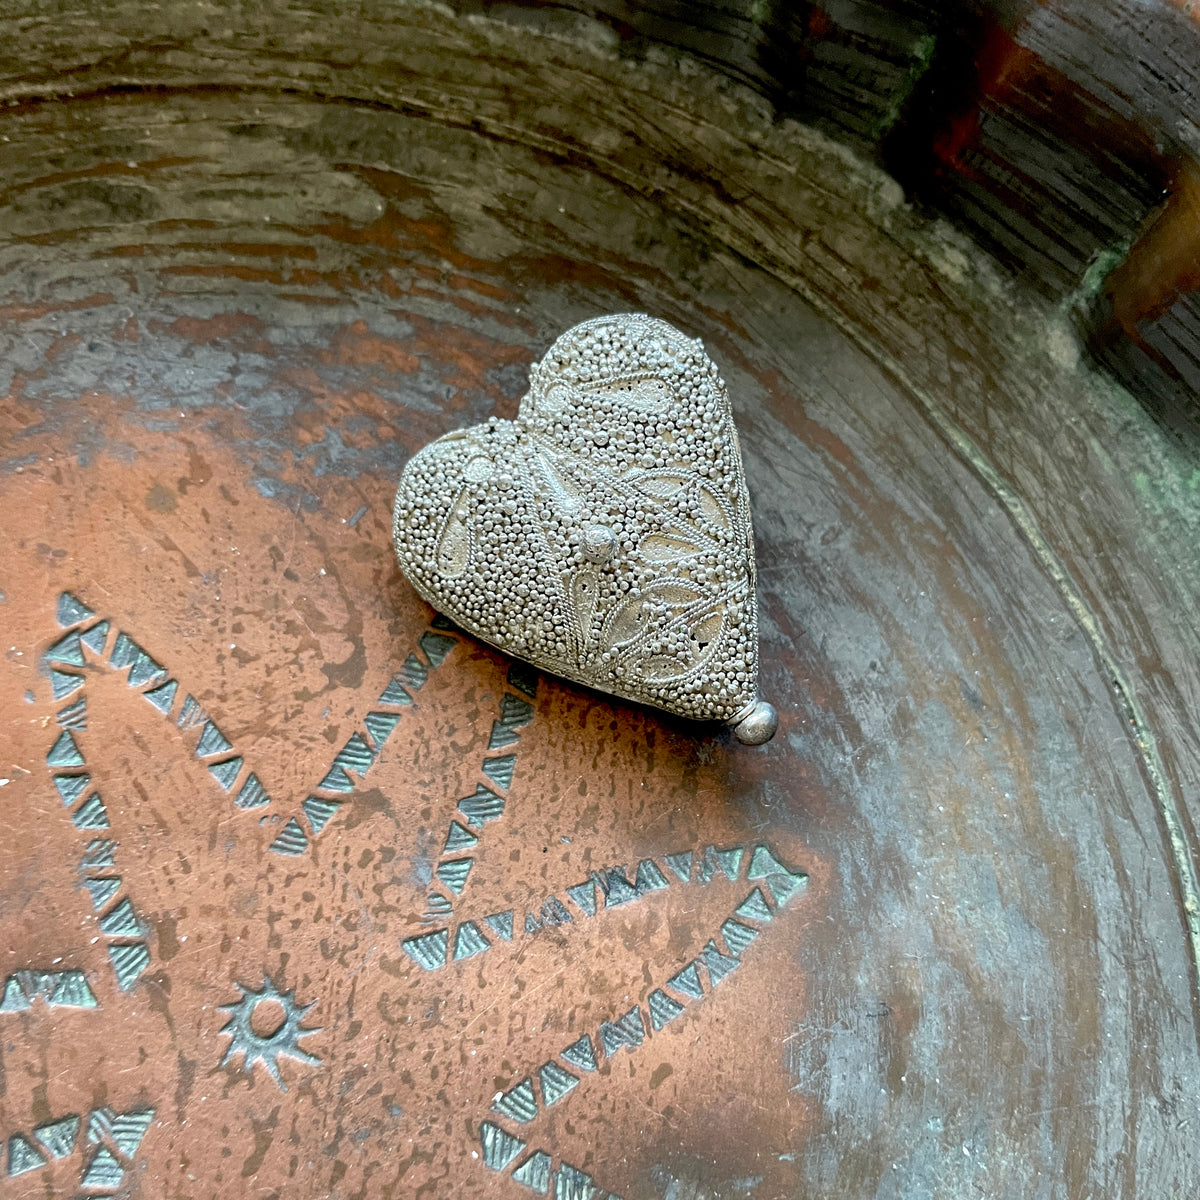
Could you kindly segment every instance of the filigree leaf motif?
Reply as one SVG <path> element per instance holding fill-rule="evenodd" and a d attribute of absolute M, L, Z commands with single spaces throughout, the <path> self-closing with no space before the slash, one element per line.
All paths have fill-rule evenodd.
<path fill-rule="evenodd" d="M 575 622 L 575 634 L 581 655 L 592 641 L 595 615 L 600 592 L 599 570 L 584 567 L 577 570 L 571 578 L 571 597 L 574 608 Z"/>
<path fill-rule="evenodd" d="M 470 509 L 467 491 L 464 486 L 459 492 L 442 532 L 437 549 L 437 567 L 445 578 L 457 578 L 466 570 L 470 556 L 471 540 L 467 519 Z"/>
<path fill-rule="evenodd" d="M 661 564 L 673 563 L 703 553 L 703 547 L 696 542 L 679 535 L 655 533 L 645 535 L 639 544 L 640 553 L 651 562 Z"/>
<path fill-rule="evenodd" d="M 628 645 L 658 626 L 672 624 L 677 616 L 710 597 L 704 589 L 682 579 L 668 579 L 651 583 L 644 591 L 629 597 L 617 605 L 608 621 L 602 643 L 606 650 Z"/>
<path fill-rule="evenodd" d="M 727 388 L 701 343 L 660 320 L 637 314 L 597 318 L 565 332 L 531 369 L 530 388 L 514 421 L 496 420 L 442 437 L 412 458 L 400 479 L 394 514 L 394 537 L 400 566 L 420 595 L 462 627 L 507 652 L 579 683 L 689 717 L 736 723 L 755 713 L 753 742 L 774 732 L 774 711 L 757 697 L 758 658 L 754 552 L 747 487 Z"/>

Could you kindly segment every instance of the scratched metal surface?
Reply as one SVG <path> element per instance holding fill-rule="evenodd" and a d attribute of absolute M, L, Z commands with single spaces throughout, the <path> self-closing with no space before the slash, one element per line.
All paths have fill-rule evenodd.
<path fill-rule="evenodd" d="M 617 1195 L 624 1197 L 1077 1197 L 1189 1195 L 1199 1184 L 1192 1109 L 1200 1074 L 1187 900 L 1197 754 L 1186 716 L 1196 683 L 1187 463 L 1130 401 L 1079 366 L 1062 316 L 993 280 L 981 254 L 902 206 L 888 180 L 814 134 L 769 125 L 757 104 L 731 91 L 700 128 L 681 102 L 698 80 L 522 29 L 403 6 L 381 23 L 395 56 L 375 81 L 366 49 L 341 79 L 354 104 L 281 90 L 247 30 L 213 31 L 141 66 L 114 50 L 96 70 L 123 86 L 140 71 L 160 88 L 12 106 L 0 118 L 0 500 L 4 517 L 3 591 L 0 1096 L 4 1194 L 399 1196 Z M 758 750 L 546 677 L 512 674 L 501 655 L 434 624 L 392 564 L 389 501 L 405 457 L 444 430 L 515 411 L 529 362 L 575 320 L 626 308 L 655 312 L 707 341 L 734 394 L 758 532 L 764 692 L 780 706 L 780 735 Z M 294 47 L 334 37 L 319 12 L 272 16 Z M 38 64 L 12 57 L 9 90 L 36 91 Z M 624 125 L 604 125 L 588 97 L 617 95 Z M 579 99 L 547 115 L 532 102 L 550 89 Z M 241 90 L 202 89 L 217 59 Z M 333 70 L 314 49 L 308 77 Z"/>

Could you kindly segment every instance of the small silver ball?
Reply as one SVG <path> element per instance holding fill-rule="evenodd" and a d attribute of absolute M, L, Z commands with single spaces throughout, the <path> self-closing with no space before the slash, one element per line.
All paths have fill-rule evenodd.
<path fill-rule="evenodd" d="M 733 733 L 741 743 L 749 745 L 760 745 L 769 741 L 774 735 L 778 726 L 778 714 L 773 705 L 763 699 L 757 699 L 733 726 Z"/>
<path fill-rule="evenodd" d="M 594 524 L 583 531 L 582 548 L 584 557 L 589 561 L 598 565 L 604 564 L 611 558 L 616 546 L 616 536 L 610 528 Z"/>

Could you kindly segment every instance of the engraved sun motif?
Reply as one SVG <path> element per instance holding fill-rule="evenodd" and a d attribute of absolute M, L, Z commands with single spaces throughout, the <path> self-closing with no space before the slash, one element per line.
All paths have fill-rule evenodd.
<path fill-rule="evenodd" d="M 711 996 L 757 947 L 759 938 L 806 892 L 807 874 L 784 863 L 767 843 L 666 848 L 630 864 L 602 865 L 558 895 L 531 894 L 524 907 L 497 911 L 460 905 L 492 824 L 503 818 L 514 793 L 523 730 L 535 719 L 539 672 L 525 663 L 511 663 L 473 792 L 456 800 L 418 925 L 398 946 L 419 971 L 432 973 L 558 929 L 559 935 L 626 905 L 653 902 L 654 895 L 734 885 L 729 914 L 692 958 L 644 989 L 625 1011 L 612 1011 L 552 1057 L 515 1068 L 476 1129 L 482 1166 L 546 1196 L 607 1198 L 591 1175 L 538 1145 L 541 1114 L 564 1103 L 615 1055 L 634 1054 Z M 63 633 L 40 654 L 55 704 L 55 733 L 45 761 L 52 784 L 82 840 L 77 872 L 89 896 L 119 990 L 130 993 L 152 967 L 152 926 L 130 896 L 116 837 L 86 754 L 89 716 L 86 667 L 104 664 L 181 732 L 235 812 L 279 831 L 267 851 L 295 863 L 313 850 L 381 756 L 404 714 L 420 707 L 420 690 L 462 641 L 457 629 L 437 615 L 298 808 L 288 818 L 217 723 L 171 673 L 133 638 L 69 593 L 61 594 L 56 615 Z M 301 1024 L 316 1003 L 301 1004 L 264 972 L 260 989 L 237 983 L 238 999 L 219 1008 L 229 1016 L 221 1030 L 230 1040 L 219 1065 L 249 1076 L 260 1061 L 282 1091 L 288 1090 L 280 1071 L 281 1056 L 312 1066 L 327 1065 L 298 1044 L 319 1029 Z M 50 971 L 27 964 L 0 982 L 0 1015 L 45 1003 L 100 1011 L 100 1001 L 81 970 Z M 154 1111 L 144 1104 L 112 1122 L 115 1151 L 102 1147 L 85 1166 L 85 1186 L 117 1188 Z M 75 1115 L 9 1138 L 9 1175 L 45 1167 L 73 1144 Z M 692 621 L 700 651 L 719 634 L 717 619 Z M 589 541 L 599 558 L 608 539 L 598 532 Z M 689 598 L 666 596 L 691 617 Z M 695 609 L 714 610 L 706 598 Z"/>
<path fill-rule="evenodd" d="M 288 1090 L 278 1069 L 278 1058 L 283 1055 L 311 1065 L 319 1065 L 321 1060 L 298 1046 L 299 1039 L 320 1032 L 319 1028 L 301 1028 L 300 1022 L 317 1002 L 302 1006 L 294 1000 L 294 991 L 281 992 L 269 977 L 265 977 L 261 990 L 235 985 L 242 994 L 238 1002 L 220 1006 L 221 1010 L 231 1014 L 221 1032 L 232 1038 L 220 1065 L 229 1065 L 240 1052 L 243 1056 L 241 1072 L 250 1074 L 256 1061 L 262 1063 L 283 1092 Z"/>

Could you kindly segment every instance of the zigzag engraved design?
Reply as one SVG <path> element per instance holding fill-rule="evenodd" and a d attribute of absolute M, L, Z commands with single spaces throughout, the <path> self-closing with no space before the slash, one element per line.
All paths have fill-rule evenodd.
<path fill-rule="evenodd" d="M 514 663 L 479 772 L 489 782 L 458 801 L 428 894 L 425 921 L 443 919 L 444 926 L 402 940 L 401 948 L 423 971 L 440 971 L 508 942 L 586 920 L 664 890 L 708 886 L 718 879 L 751 884 L 750 890 L 695 958 L 645 993 L 629 1010 L 613 1014 L 499 1094 L 478 1129 L 484 1167 L 554 1200 L 620 1200 L 600 1187 L 590 1175 L 519 1135 L 549 1108 L 567 1102 L 586 1074 L 598 1071 L 606 1058 L 637 1050 L 706 997 L 737 968 L 759 935 L 807 885 L 805 872 L 788 868 L 765 843 L 680 851 L 594 872 L 559 895 L 543 896 L 519 918 L 515 909 L 452 918 L 470 874 L 485 825 L 504 816 L 518 758 L 519 731 L 533 719 L 538 672 Z M 115 630 L 69 593 L 58 604 L 58 623 L 70 631 L 46 651 L 59 731 L 46 758 L 53 782 L 76 827 L 87 832 L 108 830 L 107 810 L 93 786 L 76 736 L 86 729 L 85 652 L 129 674 L 128 683 L 181 729 L 198 731 L 194 752 L 239 811 L 255 811 L 273 803 L 255 774 L 200 705 L 129 635 Z M 324 829 L 372 766 L 417 691 L 457 644 L 452 624 L 438 616 L 380 697 L 269 848 L 280 855 L 304 855 Z M 87 844 L 78 867 L 97 911 L 120 987 L 130 989 L 151 962 L 145 925 L 124 889 L 115 862 L 116 841 L 94 836 Z M 93 1192 L 114 1192 L 154 1115 L 149 1108 L 121 1115 L 102 1109 L 89 1115 L 82 1187 Z M 34 998 L 85 1006 L 96 1001 L 82 973 L 24 971 L 7 979 L 0 1012 L 27 1007 Z M 79 1118 L 65 1118 L 9 1139 L 9 1174 L 33 1170 L 74 1140 Z M 66 1139 L 66 1122 L 77 1123 Z"/>
<path fill-rule="evenodd" d="M 498 940 L 511 941 L 516 937 L 536 935 L 547 928 L 593 917 L 599 912 L 639 900 L 652 893 L 683 885 L 706 886 L 720 876 L 737 883 L 744 864 L 748 881 L 763 881 L 777 903 L 784 903 L 801 885 L 803 878 L 782 865 L 764 843 L 750 847 L 737 846 L 725 849 L 710 845 L 699 853 L 687 852 L 662 856 L 665 872 L 652 857 L 639 862 L 632 883 L 624 866 L 600 869 L 580 883 L 564 889 L 572 908 L 552 893 L 525 912 L 523 923 L 517 924 L 512 910 L 477 915 L 446 927 L 404 939 L 400 947 L 425 970 L 432 971 L 489 950 Z M 482 932 L 480 922 L 493 932 L 491 939 Z"/>
<path fill-rule="evenodd" d="M 71 631 L 46 651 L 42 660 L 49 667 L 54 700 L 72 697 L 87 681 L 69 668 L 85 667 L 84 648 L 116 670 L 129 670 L 127 682 L 182 731 L 200 730 L 194 752 L 239 811 L 265 809 L 273 800 L 223 732 L 190 693 L 181 694 L 179 683 L 127 633 L 117 631 L 114 641 L 109 620 L 97 620 L 94 612 L 70 593 L 63 593 L 58 602 L 58 622 Z M 457 638 L 435 630 L 450 627 L 435 619 L 435 627 L 418 639 L 424 658 L 411 654 L 363 720 L 363 729 L 352 734 L 301 807 L 304 823 L 293 815 L 269 849 L 290 856 L 304 854 L 356 786 L 350 775 L 363 779 L 401 719 L 402 709 L 413 704 L 412 692 L 424 685 L 430 669 L 440 665 L 457 644 Z M 86 765 L 70 730 L 86 726 L 86 705 L 77 697 L 55 714 L 64 728 L 47 758 L 48 767 L 71 774 L 54 775 L 65 804 L 72 804 L 85 792 L 90 778 L 73 771 Z M 107 815 L 97 794 L 72 819 L 79 828 L 108 828 Z"/>
<path fill-rule="evenodd" d="M 493 1100 L 493 1115 L 479 1124 L 483 1165 L 542 1195 L 551 1194 L 558 1200 L 620 1200 L 614 1194 L 601 1191 L 593 1177 L 545 1149 L 532 1147 L 513 1127 L 533 1123 L 541 1112 L 565 1100 L 588 1072 L 598 1071 L 604 1060 L 622 1051 L 633 1052 L 708 995 L 742 963 L 744 953 L 785 906 L 804 892 L 808 876 L 783 864 L 768 844 L 706 848 L 643 859 L 632 872 L 625 866 L 604 868 L 565 890 L 566 902 L 552 893 L 526 912 L 520 924 L 512 910 L 476 915 L 402 941 L 401 947 L 419 967 L 432 972 L 487 952 L 499 942 L 535 936 L 546 929 L 596 917 L 602 911 L 636 902 L 655 892 L 682 887 L 704 888 L 722 878 L 733 884 L 743 880 L 754 885 L 697 956 L 626 1011 L 602 1022 L 594 1034 L 585 1034 Z M 478 838 L 454 820 L 446 843 L 449 850 L 476 844 Z M 438 877 L 457 859 L 446 860 L 444 851 Z M 457 830 L 473 840 L 466 844 Z M 456 898 L 463 889 L 450 887 Z"/>
<path fill-rule="evenodd" d="M 604 1060 L 624 1051 L 635 1052 L 693 1005 L 701 1001 L 742 964 L 744 953 L 790 900 L 802 894 L 808 877 L 783 865 L 766 845 L 759 844 L 750 851 L 745 879 L 755 885 L 720 928 L 720 943 L 712 937 L 695 959 L 646 994 L 639 1003 L 601 1023 L 594 1036 L 586 1033 L 492 1101 L 493 1118 L 479 1123 L 483 1165 L 497 1172 L 507 1172 L 530 1143 L 511 1127 L 530 1124 L 545 1110 L 563 1101 L 578 1086 L 584 1074 L 598 1071 Z M 553 1196 L 597 1200 L 602 1196 L 593 1177 L 543 1149 L 534 1148 L 512 1171 L 510 1178 L 543 1195 L 553 1188 Z M 715 861 L 730 879 L 737 881 L 744 848 L 722 851 L 709 846 L 701 859 L 701 865 Z M 679 881 L 708 885 L 717 872 L 700 870 L 693 879 L 680 874 Z M 632 896 L 621 896 L 620 904 L 639 897 L 636 887 Z M 671 885 L 664 880 L 654 891 Z"/>
<path fill-rule="evenodd" d="M 127 683 L 183 731 L 199 730 L 194 753 L 240 812 L 264 809 L 273 803 L 255 773 L 190 693 L 180 694 L 179 683 L 125 632 L 116 631 L 70 592 L 61 594 L 57 608 L 58 623 L 70 631 L 43 654 L 55 701 L 68 701 L 55 712 L 60 731 L 45 759 L 56 789 L 77 830 L 100 833 L 110 828 L 107 809 L 87 770 L 86 760 L 75 735 L 87 727 L 85 677 L 72 669 L 86 667 L 85 651 L 115 669 L 129 671 Z M 268 848 L 275 853 L 296 857 L 305 853 L 356 787 L 349 775 L 365 776 L 399 722 L 402 709 L 414 703 L 411 693 L 423 686 L 430 670 L 442 663 L 458 642 L 446 633 L 429 630 L 418 640 L 424 659 L 411 653 L 362 722 L 365 733 L 355 732 L 337 754 L 314 791 L 300 805 L 305 824 L 293 815 Z M 78 869 L 96 910 L 119 987 L 129 992 L 152 963 L 146 925 L 129 897 L 120 897 L 124 881 L 116 871 L 116 841 L 95 837 L 87 843 Z M 0 1012 L 28 1006 L 33 994 L 13 976 L 6 984 Z M 67 1000 L 61 988 L 44 992 L 48 1003 L 76 1003 L 87 1007 L 86 1001 Z M 96 1001 L 79 971 L 62 974 L 80 977 L 72 991 Z"/>
<path fill-rule="evenodd" d="M 517 759 L 516 751 L 482 758 L 480 773 L 488 779 L 488 785 L 478 784 L 473 794 L 457 801 L 457 814 L 451 821 L 443 847 L 426 900 L 425 921 L 430 922 L 445 919 L 453 910 L 462 893 L 476 860 L 474 854 L 484 825 L 502 816 L 506 805 L 505 794 L 511 790 Z M 510 686 L 524 693 L 528 700 L 511 692 L 502 695 L 499 717 L 494 723 L 487 750 L 506 749 L 520 741 L 519 729 L 533 720 L 534 710 L 530 702 L 537 697 L 538 671 L 519 663 L 512 663 L 506 677 Z"/>
<path fill-rule="evenodd" d="M 12 1133 L 7 1140 L 8 1150 L 6 1172 L 9 1177 L 21 1175 L 47 1166 L 50 1162 L 70 1157 L 78 1147 L 80 1128 L 84 1131 L 84 1149 L 87 1156 L 81 1170 L 79 1187 L 91 1192 L 111 1193 L 118 1190 L 155 1116 L 154 1108 L 143 1106 L 118 1114 L 108 1107 L 93 1110 L 82 1123 L 78 1114 L 70 1114 L 44 1123 L 34 1128 L 31 1135 Z"/>
<path fill-rule="evenodd" d="M 633 1052 L 705 997 L 742 964 L 744 953 L 782 909 L 806 890 L 807 874 L 784 865 L 768 844 L 726 847 L 710 846 L 641 860 L 632 872 L 625 865 L 597 870 L 580 883 L 563 889 L 568 902 L 550 893 L 518 920 L 513 909 L 450 920 L 475 859 L 454 857 L 477 847 L 484 824 L 503 815 L 507 801 L 480 785 L 474 795 L 459 801 L 435 874 L 451 895 L 429 890 L 442 904 L 428 907 L 424 919 L 447 919 L 447 925 L 402 940 L 401 948 L 423 970 L 433 972 L 485 953 L 498 944 L 591 918 L 608 909 L 638 901 L 653 893 L 679 887 L 706 887 L 718 879 L 754 885 L 697 956 L 625 1012 L 601 1023 L 594 1036 L 586 1033 L 493 1100 L 492 1115 L 478 1124 L 483 1165 L 542 1195 L 552 1194 L 556 1200 L 620 1200 L 615 1194 L 602 1191 L 593 1177 L 545 1149 L 534 1148 L 511 1127 L 533 1123 L 541 1112 L 567 1099 L 586 1073 L 598 1071 L 604 1060 L 624 1050 Z M 517 740 L 505 717 L 520 711 L 523 723 L 533 719 L 533 708 L 515 696 L 507 694 L 488 749 L 504 748 Z M 515 663 L 508 682 L 536 698 L 536 671 Z M 485 758 L 482 772 L 496 783 L 496 762 Z M 509 785 L 515 758 L 499 767 Z M 514 678 L 514 671 L 529 672 L 529 683 Z"/>

